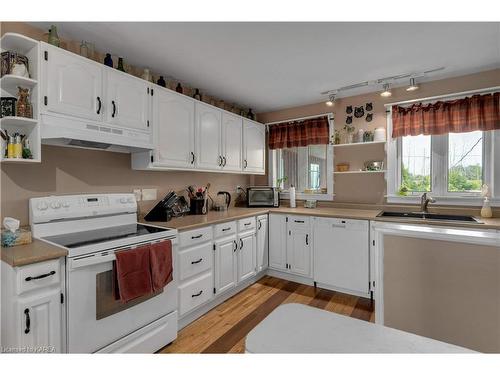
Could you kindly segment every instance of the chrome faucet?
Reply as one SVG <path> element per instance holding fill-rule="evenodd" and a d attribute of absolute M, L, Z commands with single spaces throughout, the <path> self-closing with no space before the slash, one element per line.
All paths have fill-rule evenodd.
<path fill-rule="evenodd" d="M 428 198 L 427 193 L 423 193 L 421 197 L 420 210 L 420 212 L 425 214 L 428 213 L 428 204 L 431 203 L 435 203 L 436 201 L 435 199 L 429 196 Z"/>

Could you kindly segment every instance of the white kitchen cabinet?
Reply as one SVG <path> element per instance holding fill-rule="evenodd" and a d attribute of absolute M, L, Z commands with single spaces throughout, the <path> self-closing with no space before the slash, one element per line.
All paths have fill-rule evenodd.
<path fill-rule="evenodd" d="M 241 172 L 242 170 L 243 131 L 242 118 L 238 116 L 225 112 L 222 112 L 222 145 L 223 167 L 224 170 L 229 171 Z"/>
<path fill-rule="evenodd" d="M 302 216 L 288 216 L 288 234 L 286 246 L 286 253 L 288 268 L 289 272 L 302 276 L 309 277 L 311 276 L 311 246 L 310 223 L 310 217 Z"/>
<path fill-rule="evenodd" d="M 235 235 L 215 242 L 215 265 L 214 269 L 215 275 L 215 293 L 218 294 L 222 293 L 236 286 L 237 282 L 237 253 L 238 247 Z"/>
<path fill-rule="evenodd" d="M 245 119 L 243 119 L 243 170 L 250 173 L 261 174 L 265 174 L 265 154 L 266 150 L 265 137 L 265 127 L 261 124 Z"/>
<path fill-rule="evenodd" d="M 264 270 L 268 267 L 268 242 L 269 238 L 268 223 L 268 215 L 262 215 L 257 217 L 257 233 L 256 235 L 257 247 L 256 251 L 257 255 L 257 272 L 260 272 Z"/>
<path fill-rule="evenodd" d="M 271 213 L 269 216 L 269 267 L 278 270 L 283 271 L 287 270 L 286 252 L 287 244 L 287 219 L 286 215 L 276 214 Z"/>
<path fill-rule="evenodd" d="M 105 69 L 106 77 L 106 91 L 105 110 L 106 122 L 117 125 L 138 130 L 148 131 L 151 125 L 150 112 L 151 85 L 146 81 L 113 69 Z"/>
<path fill-rule="evenodd" d="M 246 233 L 240 234 L 239 239 L 238 262 L 238 282 L 243 281 L 255 275 L 256 273 L 256 240 L 255 231 Z"/>
<path fill-rule="evenodd" d="M 42 102 L 41 111 L 45 112 L 62 114 L 101 122 L 105 106 L 103 94 L 103 66 L 91 60 L 86 59 L 57 47 L 41 42 L 42 64 Z"/>
<path fill-rule="evenodd" d="M 64 298 L 62 293 L 64 280 L 64 267 L 62 258 L 17 267 L 13 267 L 1 261 L 1 316 L 2 347 L 37 353 L 45 353 L 49 352 L 60 353 L 65 351 L 62 338 L 64 334 L 63 325 Z"/>
<path fill-rule="evenodd" d="M 369 229 L 368 221 L 317 217 L 314 221 L 314 281 L 347 291 L 352 291 L 364 294 L 369 294 Z"/>
<path fill-rule="evenodd" d="M 222 113 L 219 109 L 203 103 L 195 103 L 195 118 L 196 124 L 195 128 L 196 158 L 196 167 L 200 169 L 209 170 L 220 170 L 223 164 L 222 151 L 221 147 L 222 143 L 221 139 Z"/>
<path fill-rule="evenodd" d="M 20 298 L 17 303 L 17 322 L 19 325 L 15 328 L 18 334 L 20 346 L 33 349 L 46 350 L 50 352 L 60 353 L 62 349 L 61 314 L 61 291 L 58 289 L 50 289 L 38 292 L 28 296 Z"/>
<path fill-rule="evenodd" d="M 189 169 L 195 167 L 195 127 L 194 116 L 195 106 L 192 99 L 166 89 L 156 88 L 153 97 L 153 123 L 155 138 L 156 156 L 153 160 L 154 165 L 159 166 Z"/>

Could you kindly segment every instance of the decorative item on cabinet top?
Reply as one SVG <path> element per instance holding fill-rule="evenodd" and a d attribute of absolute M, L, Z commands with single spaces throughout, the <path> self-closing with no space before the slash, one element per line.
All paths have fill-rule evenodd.
<path fill-rule="evenodd" d="M 5 51 L 1 53 L 1 76 L 10 74 L 23 77 L 28 78 L 30 77 L 29 68 L 29 61 L 27 57 L 15 51 Z"/>
<path fill-rule="evenodd" d="M 104 65 L 108 66 L 112 68 L 113 66 L 113 61 L 110 53 L 106 53 L 104 60 Z"/>
<path fill-rule="evenodd" d="M 57 32 L 57 28 L 55 25 L 51 25 L 51 27 L 49 30 L 48 39 L 48 43 L 53 45 L 57 47 L 60 47 L 60 40 Z"/>
<path fill-rule="evenodd" d="M 29 118 L 33 118 L 33 115 L 32 106 L 29 99 L 29 89 L 25 89 L 21 87 L 18 87 L 19 90 L 16 108 L 16 116 L 21 117 Z"/>

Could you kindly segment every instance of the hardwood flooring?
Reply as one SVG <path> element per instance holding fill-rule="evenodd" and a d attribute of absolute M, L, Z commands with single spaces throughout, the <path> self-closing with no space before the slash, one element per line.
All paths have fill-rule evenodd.
<path fill-rule="evenodd" d="M 374 322 L 374 303 L 369 299 L 313 287 L 268 276 L 266 276 L 255 283 L 216 307 L 180 331 L 177 338 L 174 342 L 162 349 L 158 353 L 244 353 L 245 336 L 261 321 L 278 306 L 285 303 L 300 303 L 364 320 Z"/>

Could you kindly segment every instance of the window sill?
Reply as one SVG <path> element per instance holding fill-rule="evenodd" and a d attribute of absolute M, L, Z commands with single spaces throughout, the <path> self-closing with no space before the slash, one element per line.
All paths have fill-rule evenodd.
<path fill-rule="evenodd" d="M 312 194 L 300 193 L 296 193 L 296 199 L 300 200 L 304 200 L 313 199 L 320 201 L 333 201 L 334 199 L 335 194 Z M 289 193 L 287 192 L 280 192 L 280 199 L 289 199 Z"/>
<path fill-rule="evenodd" d="M 435 205 L 446 205 L 469 206 L 482 206 L 483 204 L 484 198 L 480 197 L 455 196 L 435 196 L 430 194 L 436 201 Z M 386 195 L 387 203 L 397 203 L 416 204 L 420 204 L 421 196 L 408 196 L 390 195 Z M 490 198 L 490 203 L 492 207 L 500 207 L 500 198 Z"/>

